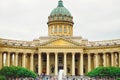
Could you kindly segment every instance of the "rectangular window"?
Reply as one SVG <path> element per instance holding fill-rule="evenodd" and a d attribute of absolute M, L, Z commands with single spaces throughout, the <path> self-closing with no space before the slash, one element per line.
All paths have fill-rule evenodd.
<path fill-rule="evenodd" d="M 55 32 L 57 32 L 57 26 L 55 26 Z"/>
<path fill-rule="evenodd" d="M 62 26 L 59 27 L 59 32 L 62 32 Z"/>
<path fill-rule="evenodd" d="M 54 27 L 52 27 L 52 33 L 54 33 Z"/>
<path fill-rule="evenodd" d="M 68 32 L 67 31 L 66 27 L 64 27 L 64 33 Z"/>
<path fill-rule="evenodd" d="M 70 27 L 68 27 L 68 33 L 70 33 Z"/>

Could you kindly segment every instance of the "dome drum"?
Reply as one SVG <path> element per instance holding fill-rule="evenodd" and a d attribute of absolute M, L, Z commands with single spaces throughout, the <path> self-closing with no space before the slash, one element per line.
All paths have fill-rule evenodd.
<path fill-rule="evenodd" d="M 67 15 L 63 16 L 59 15 L 60 16 L 51 16 L 47 19 L 49 19 L 48 22 L 49 24 L 49 22 L 58 21 L 66 21 L 74 23 L 73 22 L 73 17 L 69 16 L 65 16 Z"/>

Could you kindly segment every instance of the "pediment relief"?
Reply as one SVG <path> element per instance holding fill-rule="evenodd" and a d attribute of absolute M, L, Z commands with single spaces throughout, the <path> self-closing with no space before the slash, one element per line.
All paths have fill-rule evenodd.
<path fill-rule="evenodd" d="M 42 44 L 41 46 L 79 46 L 79 43 L 77 43 L 71 40 L 65 39 L 55 39 L 57 40 L 52 40 Z"/>

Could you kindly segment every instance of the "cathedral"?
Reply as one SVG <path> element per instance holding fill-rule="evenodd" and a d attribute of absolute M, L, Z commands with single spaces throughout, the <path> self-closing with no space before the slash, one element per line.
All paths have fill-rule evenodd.
<path fill-rule="evenodd" d="M 59 0 L 58 3 L 57 7 L 54 9 L 52 11 L 48 17 L 48 23 L 47 21 L 48 27 L 48 36 L 46 37 L 40 37 L 31 41 L 27 41 L 13 40 L 0 38 L 0 69 L 5 66 L 19 66 L 30 69 L 31 70 L 39 74 L 43 73 L 47 75 L 58 75 L 59 70 L 62 69 L 64 70 L 65 75 L 69 75 L 67 76 L 73 75 L 75 76 L 80 75 L 84 75 L 88 72 L 92 70 L 97 67 L 102 66 L 113 66 L 120 67 L 120 39 L 111 40 L 95 41 L 90 41 L 81 37 L 77 37 L 73 36 L 73 27 L 74 23 L 73 21 L 73 17 L 67 8 L 64 7 L 63 2 L 62 0 Z"/>

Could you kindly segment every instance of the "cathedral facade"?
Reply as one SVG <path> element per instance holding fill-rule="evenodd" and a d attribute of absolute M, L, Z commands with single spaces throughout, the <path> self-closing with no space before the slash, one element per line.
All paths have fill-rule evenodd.
<path fill-rule="evenodd" d="M 120 39 L 111 40 L 95 41 L 88 41 L 88 40 L 81 37 L 74 37 L 73 34 L 73 27 L 74 23 L 73 21 L 73 17 L 69 11 L 64 7 L 63 2 L 64 1 L 59 0 L 58 2 L 58 6 L 54 9 L 52 11 L 48 18 L 48 23 L 47 21 L 48 27 L 48 36 L 46 37 L 40 37 L 37 39 L 32 40 L 34 41 L 23 41 L 6 39 L 0 38 L 0 69 L 5 66 L 19 66 L 30 69 L 30 70 L 34 71 L 39 74 L 44 73 L 47 75 L 58 75 L 58 71 L 61 69 L 63 69 L 65 73 L 65 75 L 84 75 L 88 72 L 92 70 L 97 67 L 102 66 L 113 66 L 120 67 Z"/>

